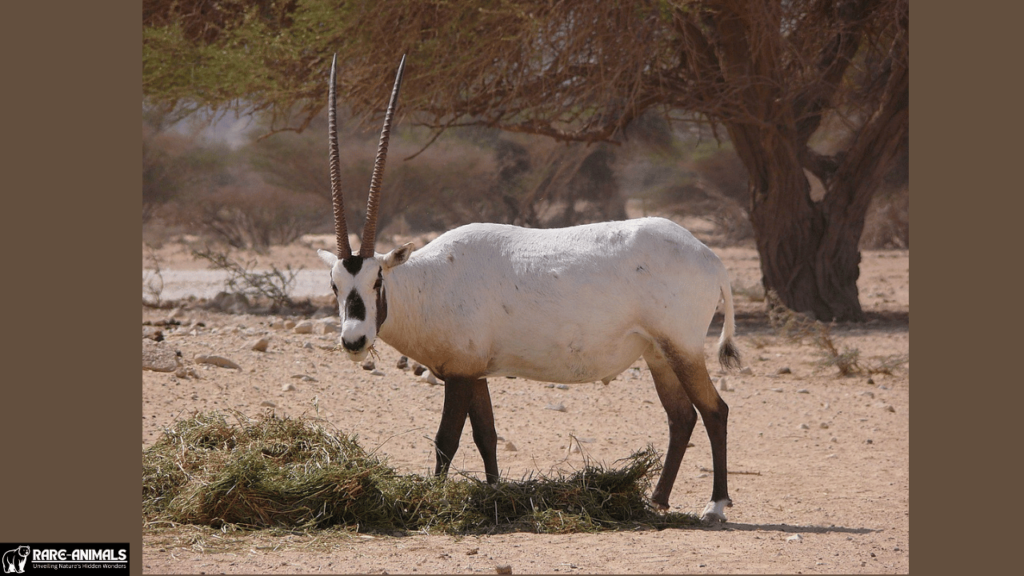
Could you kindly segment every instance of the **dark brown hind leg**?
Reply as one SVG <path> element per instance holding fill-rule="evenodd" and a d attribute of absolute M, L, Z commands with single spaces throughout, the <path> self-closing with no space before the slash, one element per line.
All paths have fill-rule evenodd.
<path fill-rule="evenodd" d="M 660 478 L 650 498 L 658 509 L 664 510 L 669 508 L 669 498 L 697 418 L 696 412 L 682 385 L 662 353 L 652 349 L 644 356 L 651 371 L 659 397 L 668 417 L 669 427 L 669 444 Z"/>
<path fill-rule="evenodd" d="M 484 461 L 487 483 L 496 484 L 499 478 L 499 472 L 496 458 L 497 436 L 495 429 L 493 411 L 486 380 L 481 378 L 472 382 L 472 397 L 469 407 L 469 417 L 472 427 L 474 441 Z"/>
<path fill-rule="evenodd" d="M 727 425 L 729 409 L 716 390 L 711 380 L 702 355 L 686 354 L 676 349 L 666 342 L 659 342 L 662 353 L 684 389 L 686 395 L 700 413 L 711 444 L 713 463 L 713 489 L 710 502 L 703 512 L 703 519 L 707 521 L 725 521 L 724 508 L 733 505 L 728 494 L 727 463 Z"/>
<path fill-rule="evenodd" d="M 472 400 L 474 387 L 472 379 L 447 378 L 444 383 L 445 389 L 443 408 L 441 420 L 435 439 L 436 464 L 434 473 L 439 476 L 445 476 L 458 449 L 462 433 Z"/>

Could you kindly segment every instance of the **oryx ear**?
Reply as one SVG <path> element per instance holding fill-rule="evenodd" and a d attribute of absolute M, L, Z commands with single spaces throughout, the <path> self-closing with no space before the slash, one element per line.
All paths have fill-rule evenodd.
<path fill-rule="evenodd" d="M 318 256 L 329 266 L 333 268 L 338 259 L 336 255 L 332 253 L 322 249 L 318 249 L 317 252 Z"/>
<path fill-rule="evenodd" d="M 382 265 L 385 270 L 399 265 L 407 261 L 413 251 L 413 243 L 407 243 L 402 246 L 395 249 L 383 256 L 382 261 Z"/>

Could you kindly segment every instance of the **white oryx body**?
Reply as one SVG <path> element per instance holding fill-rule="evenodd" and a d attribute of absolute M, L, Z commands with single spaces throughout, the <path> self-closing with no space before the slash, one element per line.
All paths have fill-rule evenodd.
<path fill-rule="evenodd" d="M 739 363 L 734 341 L 734 304 L 725 267 L 713 252 L 682 227 L 659 217 L 544 230 L 493 224 L 472 224 L 449 231 L 413 254 L 411 243 L 383 255 L 374 251 L 381 178 L 405 60 L 403 56 L 385 118 L 371 184 L 362 243 L 357 255 L 349 244 L 341 186 L 336 128 L 335 67 L 332 63 L 328 111 L 332 191 L 338 252 L 317 252 L 331 268 L 331 285 L 339 302 L 342 350 L 353 360 L 363 360 L 379 337 L 402 353 L 423 364 L 445 382 L 444 407 L 435 440 L 436 474 L 446 475 L 468 416 L 489 483 L 499 482 L 494 417 L 486 377 L 517 376 L 535 380 L 570 383 L 612 379 L 643 355 L 669 420 L 669 443 L 661 476 L 650 498 L 658 508 L 665 509 L 699 411 L 711 442 L 714 471 L 713 491 L 703 518 L 724 521 L 724 507 L 732 504 L 727 491 L 726 440 L 728 408 L 711 383 L 704 357 L 704 339 L 720 298 L 724 299 L 724 324 L 717 357 L 724 367 Z"/>
<path fill-rule="evenodd" d="M 413 254 L 405 264 L 383 271 L 389 310 L 378 336 L 404 354 L 430 368 L 438 376 L 449 374 L 474 377 L 515 376 L 551 382 L 570 383 L 610 380 L 634 363 L 657 338 L 668 338 L 686 353 L 701 357 L 707 329 L 722 293 L 730 310 L 732 306 L 727 274 L 719 259 L 684 228 L 658 217 L 555 229 L 530 229 L 498 224 L 472 224 L 449 231 Z M 732 335 L 732 324 L 728 321 L 723 337 Z"/>

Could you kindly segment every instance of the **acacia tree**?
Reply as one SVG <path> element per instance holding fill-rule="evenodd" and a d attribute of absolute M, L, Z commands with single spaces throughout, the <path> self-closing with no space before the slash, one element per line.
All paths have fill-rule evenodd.
<path fill-rule="evenodd" d="M 766 288 L 776 291 L 786 306 L 822 319 L 855 320 L 863 318 L 856 287 L 860 258 L 858 244 L 869 202 L 909 131 L 909 0 L 622 0 L 617 2 L 524 0 L 459 2 L 407 0 L 389 2 L 149 0 L 144 7 L 144 93 L 153 100 L 172 104 L 183 99 L 208 107 L 269 112 L 278 122 L 276 129 L 302 129 L 323 109 L 329 55 L 339 53 L 339 91 L 364 119 L 379 113 L 399 55 L 408 54 L 401 109 L 439 132 L 454 126 L 485 125 L 509 131 L 546 135 L 561 141 L 620 141 L 632 121 L 651 111 L 671 119 L 707 122 L 726 131 L 748 173 L 749 207 Z M 833 118 L 848 131 L 844 147 L 827 154 L 811 146 L 820 126 Z M 826 192 L 821 200 L 812 199 L 808 173 L 820 180 Z"/>

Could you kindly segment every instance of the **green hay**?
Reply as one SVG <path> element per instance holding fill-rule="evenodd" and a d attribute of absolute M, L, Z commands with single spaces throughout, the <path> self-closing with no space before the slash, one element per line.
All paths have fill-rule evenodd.
<path fill-rule="evenodd" d="M 143 454 L 143 515 L 148 521 L 248 528 L 280 527 L 306 529 L 343 525 L 366 531 L 392 532 L 400 530 L 452 533 L 488 533 L 506 530 L 557 533 L 623 529 L 647 526 L 661 528 L 694 525 L 699 521 L 692 515 L 655 513 L 644 496 L 660 466 L 657 452 L 651 446 L 625 459 L 621 468 L 607 469 L 589 462 L 571 476 L 500 482 L 496 487 L 472 478 L 440 479 L 415 475 L 399 475 L 382 460 L 362 449 L 354 437 L 329 432 L 319 421 L 306 419 L 279 419 L 267 414 L 252 420 L 234 412 L 238 424 L 229 424 L 224 414 L 201 413 L 179 422 Z"/>

